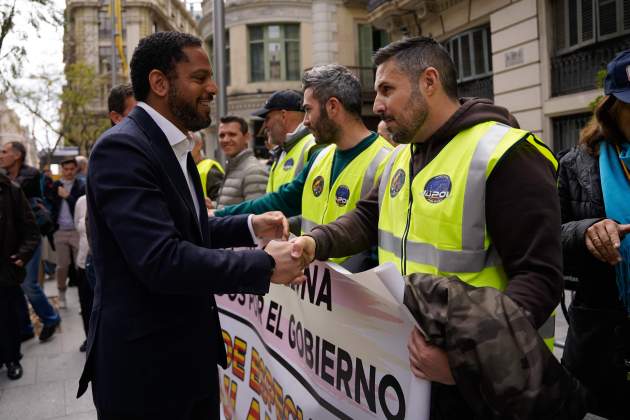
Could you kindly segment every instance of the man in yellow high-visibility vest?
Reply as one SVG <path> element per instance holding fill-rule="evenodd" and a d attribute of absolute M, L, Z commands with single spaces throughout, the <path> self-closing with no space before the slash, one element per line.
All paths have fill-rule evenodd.
<path fill-rule="evenodd" d="M 267 187 L 267 192 L 277 192 L 282 185 L 292 181 L 306 165 L 316 146 L 314 138 L 307 127 L 302 124 L 304 113 L 302 106 L 303 94 L 294 90 L 281 90 L 272 94 L 262 108 L 251 114 L 264 119 L 263 128 L 270 144 L 277 148 L 270 171 Z"/>
<path fill-rule="evenodd" d="M 560 210 L 555 181 L 557 163 L 553 155 L 534 134 L 519 129 L 515 119 L 504 109 L 482 99 L 458 99 L 455 66 L 445 49 L 431 38 L 415 37 L 392 43 L 375 54 L 376 70 L 374 111 L 385 121 L 394 141 L 401 144 L 390 156 L 379 185 L 357 204 L 356 209 L 331 223 L 313 228 L 309 234 L 295 240 L 304 248 L 304 257 L 307 261 L 357 253 L 378 242 L 380 263 L 393 262 L 403 274 L 418 273 L 456 276 L 474 287 L 487 286 L 501 290 L 519 305 L 548 345 L 553 342 L 554 319 L 550 316 L 559 302 L 563 281 L 560 236 Z M 416 376 L 432 382 L 432 418 L 447 420 L 477 418 L 456 388 L 445 351 L 426 342 L 417 329 L 409 337 L 410 367 Z"/>

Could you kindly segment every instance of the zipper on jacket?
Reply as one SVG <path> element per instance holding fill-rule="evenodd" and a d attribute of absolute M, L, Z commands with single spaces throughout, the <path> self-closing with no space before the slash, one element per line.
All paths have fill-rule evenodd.
<path fill-rule="evenodd" d="M 411 143 L 411 157 L 409 163 L 409 171 L 408 175 L 409 181 L 409 199 L 407 215 L 406 224 L 401 243 L 401 271 L 403 276 L 407 275 L 406 271 L 407 263 L 407 240 L 410 228 L 411 217 L 413 201 L 412 186 L 413 161 L 413 157 L 415 152 L 415 145 Z"/>

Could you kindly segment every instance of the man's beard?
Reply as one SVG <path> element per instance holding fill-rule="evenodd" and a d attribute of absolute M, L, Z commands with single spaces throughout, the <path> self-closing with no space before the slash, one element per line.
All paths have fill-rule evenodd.
<path fill-rule="evenodd" d="M 340 132 L 340 127 L 333 122 L 329 117 L 325 108 L 326 107 L 320 107 L 320 119 L 316 124 L 312 126 L 312 131 L 314 132 L 316 144 L 329 144 L 336 143 L 338 140 Z"/>
<path fill-rule="evenodd" d="M 168 105 L 171 112 L 183 125 L 186 129 L 194 132 L 208 127 L 211 123 L 210 111 L 205 116 L 198 113 L 196 107 L 196 102 L 192 103 L 181 98 L 175 85 L 172 81 L 168 96 Z"/>
<path fill-rule="evenodd" d="M 412 142 L 414 138 L 425 122 L 428 116 L 428 110 L 426 100 L 417 88 L 412 90 L 410 97 L 404 109 L 403 114 L 395 118 L 396 126 L 388 128 L 392 135 L 392 140 L 398 143 L 407 144 Z M 383 118 L 387 118 L 386 114 Z"/>

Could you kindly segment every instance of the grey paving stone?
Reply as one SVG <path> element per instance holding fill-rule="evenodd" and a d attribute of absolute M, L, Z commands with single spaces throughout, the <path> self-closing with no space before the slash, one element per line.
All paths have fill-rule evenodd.
<path fill-rule="evenodd" d="M 66 414 L 65 407 L 65 400 L 64 396 L 65 392 L 63 382 L 51 382 L 4 389 L 2 397 L 0 400 L 0 419 L 5 420 L 43 420 L 58 417 Z"/>
<path fill-rule="evenodd" d="M 15 380 L 10 380 L 6 375 L 6 367 L 0 369 L 0 389 L 11 388 L 27 385 L 32 385 L 36 383 L 37 357 L 25 357 L 20 361 L 24 371 L 22 378 Z"/>
<path fill-rule="evenodd" d="M 97 416 L 96 411 L 90 411 L 92 412 L 78 413 L 72 414 L 61 417 L 58 417 L 50 420 L 97 420 Z"/>
<path fill-rule="evenodd" d="M 37 383 L 57 381 L 64 381 L 70 379 L 78 379 L 82 371 L 85 362 L 85 358 L 84 354 L 77 351 L 76 353 L 61 353 L 54 355 L 39 356 L 38 361 L 37 377 L 36 378 Z"/>
<path fill-rule="evenodd" d="M 68 380 L 64 382 L 65 388 L 65 400 L 66 414 L 74 414 L 94 411 L 95 408 L 92 397 L 91 387 L 89 387 L 85 394 L 77 400 L 76 395 L 78 387 L 78 380 Z"/>

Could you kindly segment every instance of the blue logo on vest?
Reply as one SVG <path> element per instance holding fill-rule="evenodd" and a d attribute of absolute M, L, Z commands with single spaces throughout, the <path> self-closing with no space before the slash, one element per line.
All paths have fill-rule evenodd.
<path fill-rule="evenodd" d="M 402 188 L 405 182 L 406 174 L 405 176 L 405 171 L 402 169 L 398 169 L 394 175 L 390 185 L 390 195 L 393 199 L 394 198 Z"/>
<path fill-rule="evenodd" d="M 312 190 L 315 197 L 319 197 L 321 194 L 324 188 L 324 178 L 321 176 L 317 176 L 313 182 L 312 186 Z"/>
<path fill-rule="evenodd" d="M 350 191 L 348 187 L 344 185 L 342 185 L 337 188 L 336 193 L 336 204 L 340 206 L 341 207 L 345 206 L 348 202 L 350 195 Z"/>
<path fill-rule="evenodd" d="M 438 203 L 442 201 L 447 198 L 450 194 L 451 188 L 452 186 L 450 178 L 448 175 L 439 175 L 430 179 L 425 185 L 424 189 L 423 194 L 426 200 L 431 203 Z"/>
<path fill-rule="evenodd" d="M 294 166 L 294 160 L 295 159 L 291 158 L 284 163 L 283 168 L 286 171 L 290 169 Z"/>

